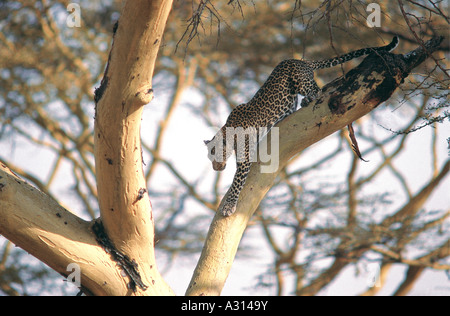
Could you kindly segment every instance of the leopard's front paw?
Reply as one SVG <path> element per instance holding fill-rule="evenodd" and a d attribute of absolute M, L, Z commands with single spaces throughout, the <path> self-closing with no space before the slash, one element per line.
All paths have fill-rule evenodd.
<path fill-rule="evenodd" d="M 231 216 L 234 212 L 235 214 L 236 208 L 236 204 L 230 203 L 225 203 L 221 209 L 221 214 L 226 217 Z"/>

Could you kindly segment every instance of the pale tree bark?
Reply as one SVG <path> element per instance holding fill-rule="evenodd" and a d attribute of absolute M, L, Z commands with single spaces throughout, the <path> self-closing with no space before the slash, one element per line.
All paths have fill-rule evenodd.
<path fill-rule="evenodd" d="M 373 110 L 380 104 L 389 98 L 409 74 L 411 70 L 419 65 L 433 52 L 438 49 L 443 38 L 437 36 L 415 50 L 405 55 L 397 55 L 389 53 L 368 56 L 359 66 L 347 73 L 345 77 L 337 79 L 324 87 L 320 96 L 308 106 L 299 110 L 275 126 L 279 128 L 279 167 L 277 172 L 269 173 L 260 173 L 261 163 L 253 163 L 249 176 L 239 198 L 236 213 L 228 218 L 217 213 L 213 220 L 200 258 L 186 293 L 188 295 L 219 295 L 225 283 L 241 239 L 249 220 L 268 191 L 272 186 L 279 172 L 293 156 L 322 139 L 339 130 Z M 263 146 L 271 142 L 261 142 Z M 267 152 L 266 148 L 262 148 L 261 152 Z M 221 202 L 226 201 L 226 195 Z"/>
<path fill-rule="evenodd" d="M 2 235 L 40 260 L 62 275 L 67 276 L 73 271 L 67 267 L 74 262 L 79 266 L 81 274 L 81 285 L 85 294 L 102 295 L 124 295 L 129 291 L 120 270 L 115 262 L 111 260 L 111 256 L 100 247 L 91 229 L 92 223 L 81 219 L 62 207 L 54 200 L 21 179 L 11 171 L 4 164 L 0 164 L 0 231 Z"/>
<path fill-rule="evenodd" d="M 147 191 L 143 168 L 140 134 L 140 125 L 143 108 L 153 98 L 152 81 L 155 62 L 172 1 L 162 0 L 153 1 L 127 1 L 117 28 L 107 68 L 100 87 L 96 94 L 97 105 L 94 131 L 97 185 L 101 216 L 107 235 L 115 248 L 122 254 L 135 261 L 144 284 L 150 287 L 145 294 L 169 294 L 170 290 L 156 269 L 154 250 L 154 226 L 151 206 Z M 141 286 L 139 291 L 144 290 Z"/>
<path fill-rule="evenodd" d="M 17 245 L 35 256 L 63 275 L 67 275 L 67 266 L 71 263 L 77 263 L 81 270 L 81 285 L 85 292 L 94 295 L 165 295 L 173 293 L 157 271 L 154 252 L 154 226 L 151 206 L 148 196 L 142 166 L 140 135 L 140 124 L 143 107 L 152 100 L 152 80 L 154 67 L 165 26 L 172 4 L 171 0 L 131 0 L 125 2 L 115 35 L 106 71 L 100 87 L 96 90 L 95 145 L 96 174 L 101 218 L 94 223 L 84 221 L 63 208 L 50 198 L 19 179 L 3 164 L 0 168 L 0 233 Z"/>

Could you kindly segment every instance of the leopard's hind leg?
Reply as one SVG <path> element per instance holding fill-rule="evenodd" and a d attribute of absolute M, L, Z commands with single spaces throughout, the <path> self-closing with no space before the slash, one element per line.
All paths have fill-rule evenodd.
<path fill-rule="evenodd" d="M 304 97 L 301 102 L 301 107 L 307 107 L 313 100 L 317 98 L 317 97 L 321 91 L 321 90 L 315 81 L 313 77 L 308 83 L 299 93 L 300 94 L 304 96 Z"/>

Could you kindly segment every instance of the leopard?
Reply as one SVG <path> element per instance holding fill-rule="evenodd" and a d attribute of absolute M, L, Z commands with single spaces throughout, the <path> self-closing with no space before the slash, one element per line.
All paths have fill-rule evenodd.
<path fill-rule="evenodd" d="M 226 217 L 235 213 L 239 197 L 248 176 L 252 163 L 250 145 L 253 141 L 259 142 L 262 134 L 257 132 L 263 128 L 266 134 L 272 127 L 297 110 L 298 104 L 298 95 L 303 96 L 299 108 L 307 107 L 316 98 L 321 90 L 314 79 L 314 70 L 333 67 L 359 57 L 383 51 L 389 52 L 397 47 L 399 40 L 395 35 L 391 42 L 384 46 L 364 48 L 347 53 L 333 58 L 321 60 L 287 59 L 282 61 L 277 65 L 264 83 L 249 102 L 238 105 L 230 113 L 225 123 L 211 140 L 204 141 L 208 149 L 208 158 L 212 161 L 212 166 L 215 171 L 221 171 L 225 169 L 227 160 L 235 151 L 236 155 L 236 171 L 229 191 L 223 204 L 218 208 L 222 215 Z M 238 138 L 240 134 L 236 130 L 244 131 L 245 141 L 238 146 Z"/>

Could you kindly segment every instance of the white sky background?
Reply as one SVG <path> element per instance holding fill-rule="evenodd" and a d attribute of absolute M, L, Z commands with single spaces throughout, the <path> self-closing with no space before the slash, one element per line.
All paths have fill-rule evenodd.
<path fill-rule="evenodd" d="M 201 190 L 209 193 L 214 175 L 203 140 L 212 138 L 217 130 L 207 127 L 201 117 L 193 114 L 190 106 L 203 103 L 200 95 L 190 88 L 184 96 L 183 103 L 175 112 L 163 140 L 162 156 L 169 159 L 188 181 L 201 180 Z M 273 261 L 272 255 L 258 227 L 252 227 L 246 231 L 243 243 L 254 247 L 254 255 L 236 259 L 222 295 L 271 295 L 275 293 L 274 289 L 255 288 L 256 276 L 266 271 Z M 430 176 L 430 164 L 431 128 L 425 128 L 414 133 L 406 145 L 406 152 L 394 162 L 406 176 L 413 193 L 420 189 Z M 0 160 L 9 160 L 40 178 L 46 179 L 55 157 L 48 152 L 26 142 L 20 137 L 13 140 L 3 139 L 0 143 Z M 349 268 L 319 294 L 324 295 L 355 295 L 365 290 L 374 267 L 370 265 L 360 264 Z M 151 145 L 159 122 L 163 117 L 167 103 L 167 92 L 158 90 L 158 78 L 155 78 L 155 98 L 145 109 L 142 122 L 141 137 Z M 176 257 L 176 262 L 165 275 L 166 280 L 178 295 L 183 295 L 191 278 L 199 254 L 186 258 Z M 450 295 L 450 281 L 444 272 L 428 271 L 422 275 L 411 294 L 422 295 Z M 72 200 L 69 193 L 73 184 L 63 167 L 58 174 L 52 190 L 70 210 L 77 212 L 77 203 Z M 307 165 L 334 149 L 335 138 L 331 136 L 317 144 L 297 161 L 295 165 Z M 375 113 L 379 124 L 387 128 L 398 129 L 398 123 L 407 110 L 401 107 L 394 112 L 381 104 Z M 433 195 L 427 204 L 428 209 L 448 209 L 450 205 L 450 180 L 448 176 Z M 438 146 L 439 168 L 448 157 L 448 151 L 446 138 L 450 136 L 450 123 L 438 124 Z M 341 155 L 325 170 L 330 178 L 344 177 L 351 160 L 350 156 Z M 390 271 L 389 284 L 379 293 L 389 295 L 404 278 L 405 269 L 401 264 Z M 163 165 L 159 165 L 156 173 L 150 186 L 160 188 L 171 184 L 173 180 Z M 394 192 L 401 192 L 398 185 L 388 173 L 385 178 L 372 184 L 377 189 L 381 188 Z M 375 152 L 365 157 L 369 162 L 361 164 L 358 170 L 360 175 L 365 174 L 377 165 L 379 158 Z M 228 164 L 221 185 L 224 194 L 231 183 L 235 170 L 234 158 Z M 197 203 L 187 201 L 187 213 L 203 212 L 212 218 L 213 214 L 201 208 Z M 390 133 L 374 124 L 367 123 L 362 127 L 386 135 Z M 164 211 L 158 207 L 159 202 L 152 200 L 155 216 Z M 228 113 L 225 106 L 221 104 L 223 116 L 221 121 L 225 122 Z M 159 270 L 164 271 L 164 260 L 159 260 Z M 288 237 L 280 230 L 278 238 L 282 240 Z M 365 151 L 364 141 L 359 140 L 361 151 Z M 286 284 L 293 283 L 287 274 Z M 148 166 L 149 157 L 144 157 Z M 398 200 L 394 205 L 402 203 Z M 289 290 L 285 295 L 292 294 Z M 324 176 L 322 170 L 320 176 Z"/>

